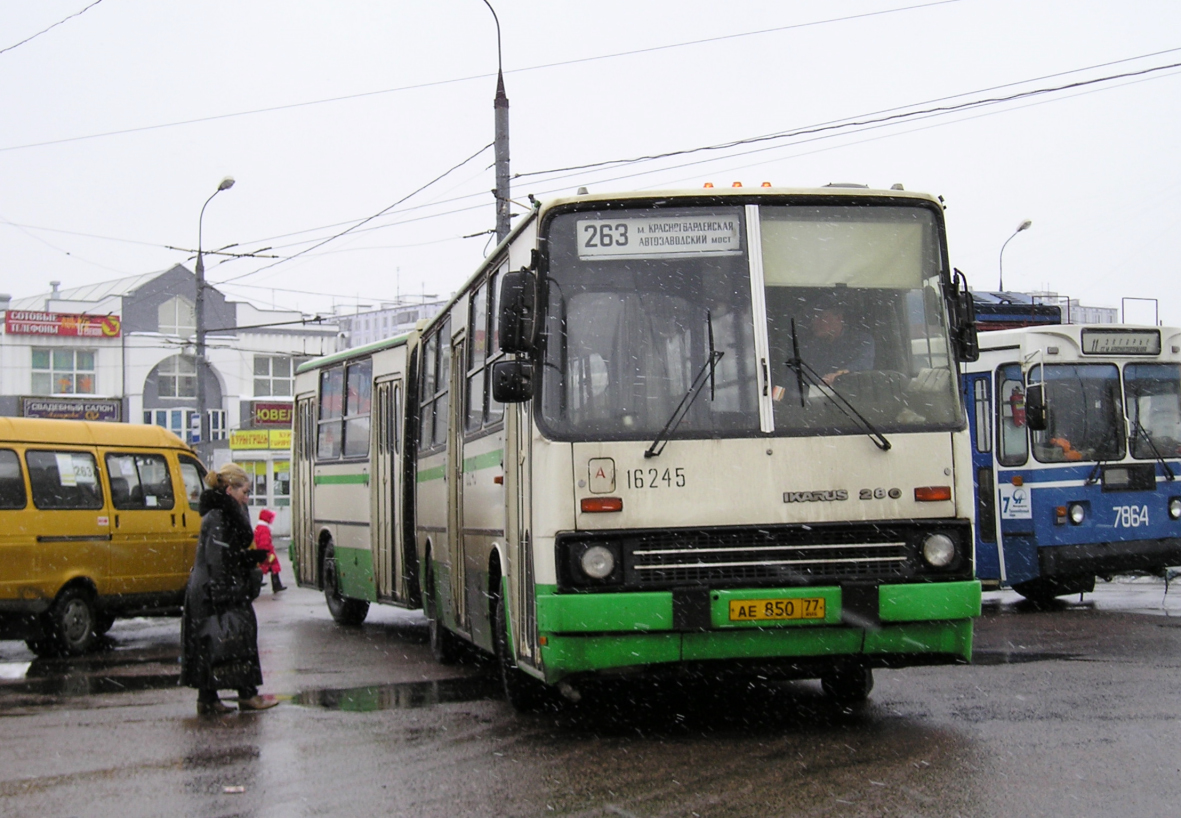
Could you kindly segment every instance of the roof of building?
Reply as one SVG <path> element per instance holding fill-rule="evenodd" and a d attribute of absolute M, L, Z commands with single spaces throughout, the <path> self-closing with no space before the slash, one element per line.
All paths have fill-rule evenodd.
<path fill-rule="evenodd" d="M 47 299 L 63 301 L 99 302 L 111 297 L 123 297 L 133 293 L 145 284 L 164 274 L 167 270 L 136 275 L 104 282 L 100 282 L 68 289 L 59 290 L 55 296 L 52 292 L 12 299 L 9 309 L 35 311 L 43 309 Z"/>

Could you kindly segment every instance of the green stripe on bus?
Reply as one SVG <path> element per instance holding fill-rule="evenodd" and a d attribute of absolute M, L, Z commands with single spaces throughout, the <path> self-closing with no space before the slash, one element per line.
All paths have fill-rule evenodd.
<path fill-rule="evenodd" d="M 369 485 L 369 474 L 341 474 L 339 475 L 316 475 L 314 478 L 314 485 L 335 485 L 356 484 Z"/>
<path fill-rule="evenodd" d="M 500 467 L 503 459 L 503 450 L 499 449 L 479 455 L 464 460 L 464 472 L 471 472 L 487 468 Z"/>
<path fill-rule="evenodd" d="M 443 479 L 445 475 L 445 466 L 439 466 L 433 468 L 422 470 L 417 473 L 416 481 L 419 483 L 427 482 L 438 479 Z"/>

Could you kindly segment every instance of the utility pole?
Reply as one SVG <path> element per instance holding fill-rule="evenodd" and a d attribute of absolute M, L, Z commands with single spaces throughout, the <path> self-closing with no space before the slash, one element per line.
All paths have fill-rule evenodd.
<path fill-rule="evenodd" d="M 232 187 L 236 180 L 228 176 L 222 180 L 217 189 L 205 202 L 200 211 L 197 252 L 195 268 L 196 286 L 195 320 L 196 398 L 199 421 L 199 436 L 197 450 L 206 466 L 212 466 L 209 459 L 211 426 L 206 404 L 207 393 L 206 384 L 207 370 L 206 351 L 205 294 L 206 287 L 202 243 L 203 218 L 206 206 L 219 193 Z"/>
<path fill-rule="evenodd" d="M 483 0 L 493 14 L 497 30 L 498 74 L 496 95 L 494 103 L 495 119 L 495 138 L 494 142 L 496 187 L 494 191 L 496 202 L 496 236 L 498 244 L 506 238 L 511 230 L 510 207 L 509 101 L 506 94 L 504 85 L 500 27 L 498 18 L 489 0 Z"/>

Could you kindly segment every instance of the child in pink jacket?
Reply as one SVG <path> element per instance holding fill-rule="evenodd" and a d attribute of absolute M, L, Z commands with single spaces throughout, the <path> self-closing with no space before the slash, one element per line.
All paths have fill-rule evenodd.
<path fill-rule="evenodd" d="M 264 574 L 270 573 L 271 578 L 272 592 L 277 593 L 285 589 L 280 580 L 279 574 L 281 569 L 281 565 L 275 552 L 270 528 L 270 524 L 274 519 L 274 513 L 268 509 L 264 509 L 259 512 L 260 523 L 256 526 L 254 533 L 254 545 L 257 549 L 269 552 L 267 559 L 260 565 Z"/>

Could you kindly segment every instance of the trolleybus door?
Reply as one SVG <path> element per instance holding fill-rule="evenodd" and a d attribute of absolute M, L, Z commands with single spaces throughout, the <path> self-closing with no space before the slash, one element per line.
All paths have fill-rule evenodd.
<path fill-rule="evenodd" d="M 316 395 L 297 396 L 296 405 L 296 427 L 298 431 L 293 440 L 292 479 L 292 532 L 296 561 L 295 572 L 299 583 L 318 584 L 318 563 L 313 533 L 314 528 L 313 489 L 316 419 Z"/>
<path fill-rule="evenodd" d="M 466 340 L 463 336 L 458 336 L 451 343 L 450 390 L 451 395 L 447 445 L 448 546 L 451 566 L 451 592 L 457 627 L 466 632 L 468 628 L 466 596 L 466 562 L 465 557 L 463 501 L 464 457 L 463 445 L 465 412 Z"/>
<path fill-rule="evenodd" d="M 373 525 L 371 531 L 377 598 L 382 599 L 396 599 L 398 587 L 396 579 L 401 526 L 397 525 L 399 472 L 395 441 L 395 381 L 376 383 L 374 398 L 375 425 L 375 452 L 373 470 L 374 487 L 371 496 Z"/>
<path fill-rule="evenodd" d="M 993 433 L 994 414 L 993 410 L 991 373 L 984 373 L 965 377 L 965 398 L 971 424 L 972 458 L 976 505 L 975 547 L 977 577 L 986 580 L 1001 580 L 1002 574 L 998 548 Z"/>

